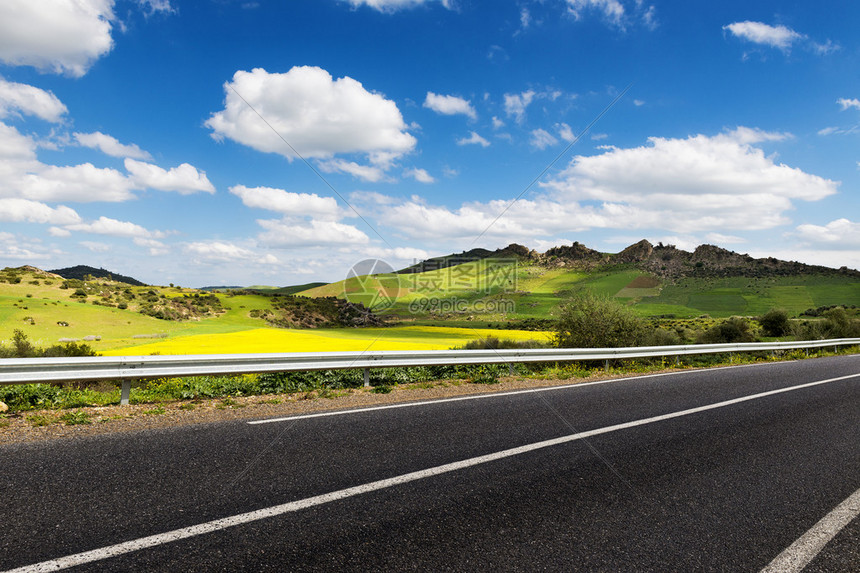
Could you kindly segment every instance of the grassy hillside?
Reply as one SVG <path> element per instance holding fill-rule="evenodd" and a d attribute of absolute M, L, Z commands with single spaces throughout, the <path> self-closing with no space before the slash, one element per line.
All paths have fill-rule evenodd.
<path fill-rule="evenodd" d="M 302 296 L 337 296 L 343 298 L 356 298 L 361 291 L 365 300 L 375 301 L 372 307 L 403 319 L 486 320 L 520 320 L 530 318 L 551 318 L 560 304 L 577 289 L 589 289 L 614 297 L 630 305 L 643 316 L 674 316 L 678 318 L 689 318 L 705 315 L 717 318 L 738 315 L 758 315 L 778 306 L 797 316 L 807 309 L 831 305 L 860 305 L 860 281 L 850 275 L 828 274 L 804 274 L 764 277 L 717 277 L 705 278 L 685 277 L 669 280 L 638 269 L 631 265 L 619 265 L 592 272 L 511 262 L 507 259 L 487 259 L 423 273 L 379 275 L 337 282 L 301 292 Z"/>
<path fill-rule="evenodd" d="M 158 353 L 230 353 L 386 349 L 447 348 L 499 333 L 473 328 L 406 327 L 402 328 L 282 328 L 291 324 L 324 324 L 340 316 L 338 307 L 329 300 L 247 292 L 211 293 L 176 287 L 134 286 L 106 280 L 73 283 L 31 267 L 0 270 L 0 344 L 9 345 L 15 330 L 22 330 L 35 346 L 45 347 L 69 340 L 84 341 L 98 352 L 113 355 L 129 355 Z M 196 303 L 201 308 L 179 320 L 168 320 L 140 313 L 155 308 L 183 308 Z M 546 340 L 546 332 L 507 331 L 505 338 Z"/>

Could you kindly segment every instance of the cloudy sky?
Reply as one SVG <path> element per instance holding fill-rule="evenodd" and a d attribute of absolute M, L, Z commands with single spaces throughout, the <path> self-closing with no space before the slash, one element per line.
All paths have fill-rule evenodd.
<path fill-rule="evenodd" d="M 574 241 L 611 253 L 643 238 L 689 249 L 706 242 L 753 255 L 860 269 L 860 35 L 860 3 L 850 2 L 604 0 L 6 0 L 0 3 L 0 266 L 31 264 L 45 269 L 87 263 L 156 284 L 291 284 L 342 279 L 354 263 L 375 256 L 398 268 L 423 257 L 518 242 L 539 250 Z"/>

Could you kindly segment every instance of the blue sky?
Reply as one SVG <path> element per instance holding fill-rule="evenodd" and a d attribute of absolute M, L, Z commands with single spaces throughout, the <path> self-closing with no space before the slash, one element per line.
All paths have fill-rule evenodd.
<path fill-rule="evenodd" d="M 85 263 L 159 284 L 293 284 L 344 279 L 353 263 L 377 257 L 398 268 L 425 257 L 517 242 L 539 251 L 575 241 L 613 253 L 642 238 L 690 249 L 705 242 L 757 256 L 860 269 L 860 45 L 856 31 L 860 8 L 856 2 L 699 2 L 652 0 L 237 0 L 5 0 L 0 7 L 0 266 L 34 265 L 46 269 Z"/>

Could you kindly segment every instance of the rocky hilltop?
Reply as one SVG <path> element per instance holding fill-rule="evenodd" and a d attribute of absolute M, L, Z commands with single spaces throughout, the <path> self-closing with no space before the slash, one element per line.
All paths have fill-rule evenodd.
<path fill-rule="evenodd" d="M 576 243 L 570 247 L 557 247 L 546 252 L 542 257 L 542 263 L 552 266 L 569 266 L 575 268 L 592 269 L 598 266 L 631 265 L 667 279 L 690 277 L 715 278 L 733 276 L 762 277 L 808 274 L 817 275 L 846 275 L 860 278 L 860 272 L 844 267 L 837 269 L 769 258 L 756 259 L 747 254 L 741 254 L 708 244 L 698 246 L 692 253 L 673 246 L 659 243 L 656 247 L 645 239 L 615 254 L 601 254 Z"/>
<path fill-rule="evenodd" d="M 734 276 L 758 277 L 799 275 L 804 274 L 821 276 L 844 275 L 860 278 L 860 271 L 844 267 L 837 269 L 769 258 L 756 259 L 747 254 L 741 254 L 713 245 L 700 245 L 692 252 L 682 250 L 673 245 L 653 244 L 646 240 L 642 240 L 614 254 L 599 252 L 578 242 L 551 248 L 543 254 L 515 243 L 494 251 L 483 249 L 474 249 L 460 253 L 426 260 L 398 272 L 412 273 L 439 269 L 485 258 L 508 258 L 552 268 L 562 267 L 586 271 L 592 271 L 607 267 L 623 265 L 632 266 L 670 280 L 687 277 L 716 278 Z"/>

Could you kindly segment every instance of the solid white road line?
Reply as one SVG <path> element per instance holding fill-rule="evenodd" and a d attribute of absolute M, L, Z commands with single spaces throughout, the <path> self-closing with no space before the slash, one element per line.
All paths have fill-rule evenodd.
<path fill-rule="evenodd" d="M 699 413 L 784 393 L 796 391 L 834 382 L 860 377 L 860 373 L 849 375 L 751 395 L 676 412 L 605 427 L 530 444 L 373 482 L 329 493 L 171 531 L 10 570 L 5 573 L 30 573 L 52 571 L 110 558 L 196 536 L 220 531 L 232 527 L 286 514 L 330 502 L 368 493 L 518 455 L 591 437 Z"/>
<path fill-rule="evenodd" d="M 839 532 L 860 514 L 860 490 L 857 490 L 772 561 L 761 573 L 800 573 Z"/>

